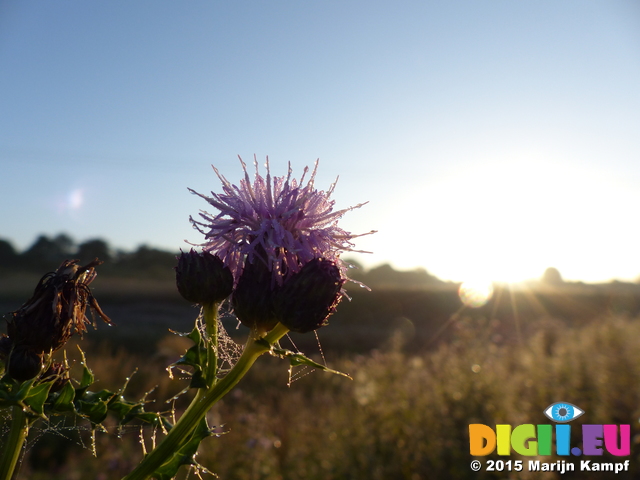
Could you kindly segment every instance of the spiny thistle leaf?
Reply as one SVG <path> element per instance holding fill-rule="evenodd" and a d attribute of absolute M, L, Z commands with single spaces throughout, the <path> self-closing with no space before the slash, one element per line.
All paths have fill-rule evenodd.
<path fill-rule="evenodd" d="M 192 331 L 186 336 L 194 342 L 194 345 L 186 351 L 184 355 L 171 366 L 181 366 L 183 365 L 192 367 L 194 369 L 191 380 L 190 388 L 205 388 L 207 387 L 203 372 L 206 368 L 207 362 L 207 349 L 197 324 Z"/>
<path fill-rule="evenodd" d="M 159 480 L 170 480 L 175 477 L 179 469 L 183 465 L 197 465 L 195 458 L 198 448 L 202 440 L 207 437 L 212 435 L 211 430 L 208 426 L 204 417 L 198 424 L 193 432 L 188 439 L 176 453 L 166 462 L 157 469 L 151 476 Z"/>
<path fill-rule="evenodd" d="M 35 377 L 33 379 L 23 382 L 16 393 L 12 398 L 17 401 L 21 401 L 25 399 L 27 396 L 32 386 L 35 381 Z"/>
<path fill-rule="evenodd" d="M 126 400 L 121 396 L 115 396 L 111 398 L 108 404 L 109 410 L 115 413 L 117 417 L 121 420 L 125 418 L 130 414 L 133 409 L 140 406 L 138 403 L 132 402 Z"/>
<path fill-rule="evenodd" d="M 144 410 L 144 402 L 142 401 L 134 402 L 126 400 L 122 395 L 116 395 L 108 402 L 108 407 L 109 411 L 115 414 L 122 426 L 134 420 L 138 420 L 153 425 L 162 425 L 166 428 L 173 425 L 165 419 L 160 414 L 153 412 L 148 412 Z"/>
<path fill-rule="evenodd" d="M 77 404 L 79 414 L 86 417 L 95 425 L 99 424 L 106 418 L 108 409 L 107 405 L 104 401 L 100 401 L 93 403 L 85 402 L 80 400 Z"/>
<path fill-rule="evenodd" d="M 52 410 L 56 412 L 63 412 L 74 411 L 75 409 L 73 402 L 75 398 L 76 392 L 70 382 L 67 382 L 60 391 L 55 393 L 51 397 L 52 402 L 53 400 Z"/>
<path fill-rule="evenodd" d="M 24 404 L 28 406 L 33 412 L 39 416 L 44 417 L 44 405 L 48 397 L 49 391 L 52 386 L 54 382 L 52 381 L 37 385 L 36 387 L 31 388 L 28 394 L 24 400 Z"/>
<path fill-rule="evenodd" d="M 287 358 L 289 361 L 291 366 L 303 366 L 301 365 L 312 367 L 326 372 L 343 376 L 352 379 L 349 375 L 329 368 L 310 359 L 300 352 L 295 352 L 275 346 L 270 346 L 270 353 L 275 356 L 282 358 Z M 269 347 L 269 343 L 262 339 L 257 342 Z"/>
<path fill-rule="evenodd" d="M 187 351 L 180 359 L 176 361 L 173 365 L 187 365 L 199 368 L 204 368 L 206 361 L 206 349 L 203 339 L 197 324 L 192 331 L 186 336 L 194 342 L 194 345 L 190 348 Z"/>
<path fill-rule="evenodd" d="M 83 371 L 79 387 L 76 388 L 76 399 L 83 395 L 90 385 L 92 385 L 95 379 L 93 373 L 89 368 L 87 364 L 85 355 L 82 349 L 78 345 L 78 349 L 81 355 L 81 364 L 83 367 Z"/>

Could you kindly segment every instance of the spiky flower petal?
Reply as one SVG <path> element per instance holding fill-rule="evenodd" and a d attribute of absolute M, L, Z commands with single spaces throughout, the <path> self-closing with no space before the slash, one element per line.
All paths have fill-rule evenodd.
<path fill-rule="evenodd" d="M 339 257 L 342 252 L 354 251 L 352 240 L 359 235 L 354 235 L 338 227 L 337 222 L 346 212 L 361 207 L 364 203 L 334 212 L 334 200 L 329 199 L 335 187 L 335 181 L 326 192 L 317 190 L 314 184 L 318 163 L 305 184 L 305 179 L 310 169 L 306 167 L 299 181 L 292 177 L 291 165 L 286 177 L 271 177 L 267 158 L 267 171 L 266 178 L 261 175 L 255 160 L 256 173 L 252 182 L 249 176 L 245 163 L 240 159 L 244 174 L 239 187 L 232 184 L 213 167 L 222 183 L 223 194 L 212 193 L 210 197 L 191 191 L 203 198 L 219 211 L 217 215 L 201 212 L 202 221 L 190 220 L 196 229 L 205 235 L 206 241 L 202 248 L 219 256 L 231 270 L 237 285 L 246 260 L 251 263 L 257 260 L 263 262 L 271 273 L 273 281 L 279 285 L 291 275 L 297 272 L 310 260 L 321 257 L 334 262 L 345 277 L 346 270 L 345 265 Z"/>
<path fill-rule="evenodd" d="M 352 241 L 356 236 L 338 227 L 338 221 L 346 212 L 364 205 L 360 204 L 350 208 L 334 211 L 334 201 L 330 199 L 335 186 L 335 181 L 326 192 L 317 190 L 314 185 L 318 161 L 305 184 L 309 169 L 305 168 L 300 181 L 292 178 L 291 165 L 286 177 L 272 177 L 267 157 L 266 178 L 261 175 L 256 160 L 254 180 L 250 179 L 245 163 L 240 159 L 244 174 L 239 187 L 232 184 L 213 167 L 222 183 L 223 193 L 207 196 L 191 191 L 203 198 L 219 211 L 217 215 L 201 212 L 202 221 L 190 219 L 195 228 L 205 235 L 206 243 L 202 244 L 203 249 L 216 255 L 230 268 L 234 278 L 234 290 L 232 296 L 234 311 L 241 322 L 259 334 L 269 331 L 279 322 L 294 331 L 305 332 L 317 329 L 325 323 L 344 293 L 342 287 L 347 278 L 345 265 L 339 256 L 345 251 L 355 251 Z"/>

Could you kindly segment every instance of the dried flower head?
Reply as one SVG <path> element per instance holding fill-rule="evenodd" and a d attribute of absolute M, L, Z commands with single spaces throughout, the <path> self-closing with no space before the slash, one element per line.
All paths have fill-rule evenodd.
<path fill-rule="evenodd" d="M 8 371 L 15 379 L 22 380 L 36 376 L 42 367 L 43 356 L 62 347 L 69 339 L 74 332 L 81 334 L 86 331 L 86 325 L 91 324 L 85 313 L 87 305 L 106 322 L 111 323 L 110 319 L 103 313 L 88 287 L 96 275 L 94 267 L 102 263 L 97 259 L 84 266 L 79 266 L 77 260 L 67 260 L 54 272 L 46 274 L 39 282 L 32 297 L 18 310 L 9 314 L 7 321 L 8 340 L 3 338 L 4 349 L 11 348 L 7 359 Z"/>
<path fill-rule="evenodd" d="M 352 240 L 361 235 L 354 235 L 338 227 L 337 222 L 346 212 L 360 207 L 366 203 L 333 212 L 334 202 L 330 198 L 335 186 L 335 181 L 326 192 L 317 190 L 314 184 L 318 161 L 306 184 L 304 182 L 310 168 L 305 168 L 300 181 L 292 178 L 291 165 L 286 177 L 271 177 L 267 158 L 267 178 L 260 176 L 257 161 L 254 161 L 256 170 L 253 183 L 250 178 L 244 162 L 240 160 L 245 175 L 239 187 L 232 184 L 213 167 L 222 183 L 223 194 L 212 193 L 210 197 L 189 190 L 203 198 L 220 212 L 216 215 L 200 212 L 203 222 L 189 218 L 195 228 L 205 235 L 206 241 L 202 248 L 219 256 L 230 269 L 237 285 L 246 261 L 253 263 L 257 260 L 263 262 L 271 273 L 273 282 L 280 286 L 291 275 L 297 272 L 310 260 L 322 257 L 335 263 L 340 269 L 342 276 L 346 278 L 345 264 L 340 258 L 341 252 L 354 251 Z"/>

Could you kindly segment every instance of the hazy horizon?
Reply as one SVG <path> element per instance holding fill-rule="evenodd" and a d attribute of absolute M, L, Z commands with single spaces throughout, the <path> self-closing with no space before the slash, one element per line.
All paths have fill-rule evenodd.
<path fill-rule="evenodd" d="M 539 275 L 512 281 L 490 280 L 489 275 L 478 278 L 460 279 L 443 278 L 433 273 L 427 266 L 419 265 L 403 268 L 399 267 L 392 261 L 383 261 L 379 263 L 368 263 L 359 261 L 362 257 L 348 251 L 343 258 L 355 268 L 362 267 L 362 273 L 367 273 L 373 270 L 390 266 L 395 272 L 402 273 L 424 272 L 440 281 L 456 283 L 464 282 L 480 286 L 485 286 L 491 283 L 510 283 L 515 284 L 542 280 L 547 269 L 556 269 L 560 275 L 561 281 L 569 283 L 573 282 L 594 284 L 620 281 L 634 283 L 640 283 L 640 274 L 634 279 L 624 279 L 614 278 L 593 282 L 586 282 L 582 279 L 574 278 L 566 278 L 556 267 L 549 265 L 540 269 Z M 144 247 L 177 254 L 181 251 L 186 251 L 191 248 L 199 249 L 197 245 L 186 244 L 182 247 L 174 248 L 155 245 L 151 242 L 140 242 L 133 246 L 126 248 L 113 244 L 108 238 L 87 238 L 80 241 L 64 232 L 49 235 L 45 234 L 39 234 L 30 242 L 20 248 L 11 238 L 0 237 L 0 241 L 8 241 L 18 254 L 23 254 L 43 236 L 52 241 L 58 236 L 63 235 L 73 241 L 73 252 L 84 242 L 98 240 L 104 241 L 112 254 L 130 254 Z"/>

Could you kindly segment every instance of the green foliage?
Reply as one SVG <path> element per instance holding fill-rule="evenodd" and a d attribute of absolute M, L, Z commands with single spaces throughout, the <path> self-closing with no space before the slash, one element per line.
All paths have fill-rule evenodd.
<path fill-rule="evenodd" d="M 207 424 L 206 419 L 202 419 L 194 431 L 180 449 L 166 462 L 158 469 L 154 473 L 154 477 L 158 480 L 170 480 L 175 477 L 181 467 L 185 465 L 199 465 L 195 460 L 196 454 L 202 440 L 211 435 L 211 431 Z"/>
<path fill-rule="evenodd" d="M 182 357 L 171 365 L 174 366 L 187 366 L 192 367 L 193 371 L 190 376 L 191 376 L 190 388 L 205 388 L 207 387 L 204 375 L 207 365 L 207 350 L 205 345 L 205 341 L 202 336 L 197 324 L 189 334 L 185 336 L 193 341 L 194 345 L 190 347 Z"/>
<path fill-rule="evenodd" d="M 47 400 L 49 392 L 54 382 L 45 382 L 29 389 L 28 395 L 24 398 L 24 404 L 34 413 L 39 416 L 44 416 L 44 411 L 45 403 Z"/>
<path fill-rule="evenodd" d="M 95 377 L 87 365 L 82 352 L 83 365 L 82 374 L 78 387 L 74 388 L 70 382 L 65 383 L 59 391 L 54 392 L 50 391 L 56 380 L 46 381 L 40 381 L 36 378 L 20 383 L 5 375 L 0 381 L 0 408 L 6 409 L 16 405 L 26 410 L 30 417 L 40 417 L 46 420 L 53 416 L 66 415 L 74 415 L 81 419 L 85 419 L 89 421 L 93 429 L 99 429 L 104 430 L 102 423 L 111 412 L 120 424 L 124 424 L 137 420 L 154 425 L 167 424 L 157 413 L 144 411 L 144 401 L 129 401 L 124 398 L 122 391 L 115 392 L 105 389 L 95 392 L 88 389 L 94 384 Z"/>
<path fill-rule="evenodd" d="M 68 381 L 63 387 L 60 391 L 53 394 L 51 400 L 53 403 L 53 408 L 57 411 L 62 413 L 65 412 L 70 412 L 74 410 L 74 406 L 73 401 L 75 398 L 77 391 Z"/>
<path fill-rule="evenodd" d="M 340 375 L 351 379 L 350 375 L 329 368 L 325 365 L 316 362 L 306 356 L 300 352 L 295 352 L 275 346 L 268 345 L 263 339 L 257 342 L 261 343 L 270 348 L 270 353 L 276 357 L 288 359 L 291 367 L 301 367 L 299 366 L 309 367 L 330 373 Z"/>

